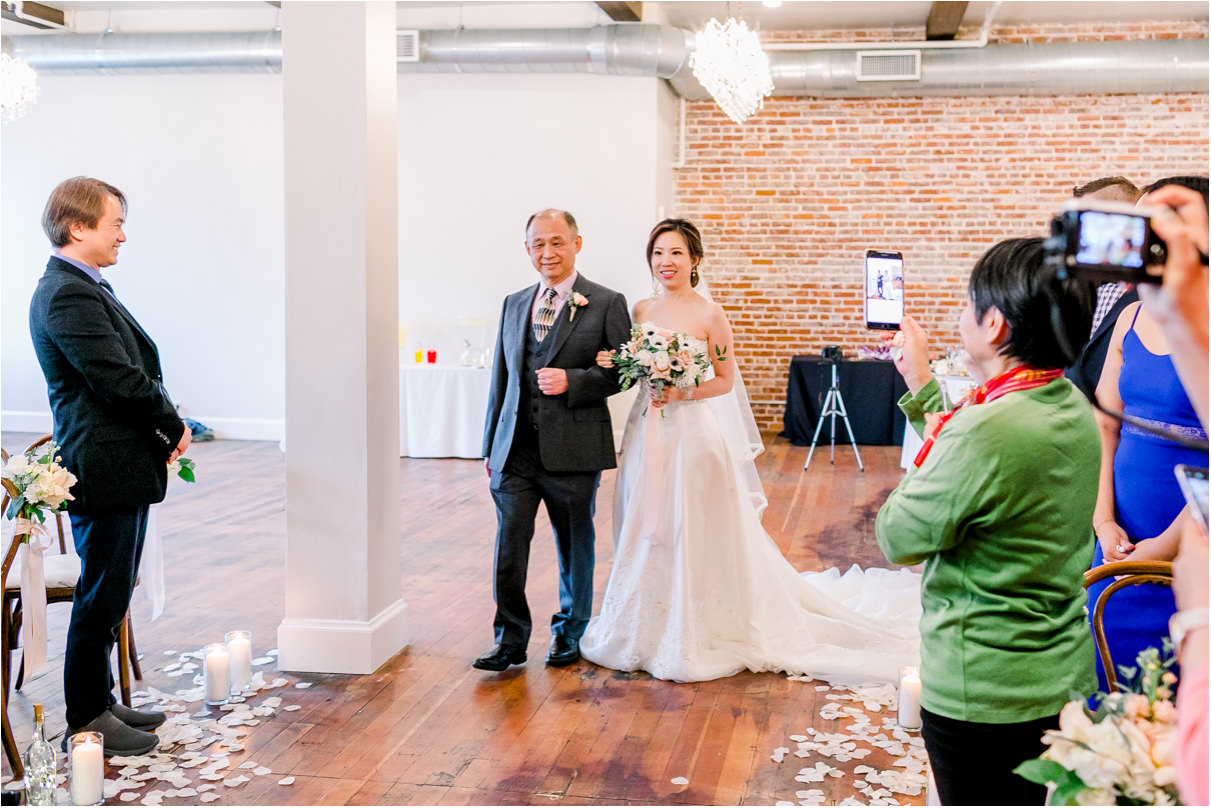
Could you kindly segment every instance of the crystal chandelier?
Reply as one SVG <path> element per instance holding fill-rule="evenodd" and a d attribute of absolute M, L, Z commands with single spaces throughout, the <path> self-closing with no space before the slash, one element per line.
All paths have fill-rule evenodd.
<path fill-rule="evenodd" d="M 36 101 L 39 93 L 36 73 L 24 60 L 12 58 L 9 54 L 4 53 L 0 55 L 0 108 L 2 112 L 3 121 L 7 123 L 23 116 Z"/>
<path fill-rule="evenodd" d="M 738 125 L 762 108 L 764 98 L 770 95 L 774 89 L 768 57 L 761 48 L 759 40 L 755 32 L 749 30 L 744 21 L 729 17 L 723 25 L 713 17 L 696 36 L 695 52 L 691 57 L 690 65 L 694 76 L 711 95 L 726 115 Z"/>

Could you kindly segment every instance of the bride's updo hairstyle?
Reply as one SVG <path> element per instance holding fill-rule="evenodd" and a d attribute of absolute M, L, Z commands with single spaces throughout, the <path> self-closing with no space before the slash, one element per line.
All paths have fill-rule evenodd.
<path fill-rule="evenodd" d="M 696 287 L 699 281 L 698 266 L 705 254 L 700 233 L 695 225 L 688 220 L 679 218 L 668 218 L 663 220 L 654 227 L 650 234 L 646 250 L 649 271 L 655 243 L 659 236 L 669 232 L 679 232 L 685 239 L 692 263 L 691 286 Z"/>

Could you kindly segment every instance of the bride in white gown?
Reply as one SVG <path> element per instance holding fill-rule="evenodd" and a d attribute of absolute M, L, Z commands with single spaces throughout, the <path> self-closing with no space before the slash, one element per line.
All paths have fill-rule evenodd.
<path fill-rule="evenodd" d="M 839 683 L 895 681 L 900 666 L 918 663 L 919 576 L 910 572 L 852 568 L 849 572 L 796 573 L 764 530 L 759 516 L 766 503 L 752 459 L 762 447 L 737 375 L 731 328 L 723 309 L 694 290 L 703 249 L 697 229 L 687 220 L 673 219 L 658 223 L 648 240 L 648 259 L 660 293 L 635 305 L 635 321 L 690 335 L 694 349 L 711 357 L 712 366 L 698 386 L 683 390 L 669 386 L 657 397 L 644 385 L 628 419 L 617 479 L 614 511 L 615 553 L 600 613 L 592 619 L 579 645 L 583 656 L 596 664 L 624 671 L 645 670 L 657 678 L 688 682 L 720 678 L 745 670 L 807 674 Z M 612 365 L 611 354 L 602 352 L 598 364 Z"/>

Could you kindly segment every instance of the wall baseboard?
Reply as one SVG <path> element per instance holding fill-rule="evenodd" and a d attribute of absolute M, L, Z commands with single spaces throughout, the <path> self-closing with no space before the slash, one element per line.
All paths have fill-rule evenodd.
<path fill-rule="evenodd" d="M 213 430 L 217 439 L 282 441 L 284 435 L 284 419 L 213 417 L 197 417 L 189 415 Z M 49 411 L 0 410 L 0 424 L 5 431 L 48 433 L 52 431 L 52 418 Z"/>

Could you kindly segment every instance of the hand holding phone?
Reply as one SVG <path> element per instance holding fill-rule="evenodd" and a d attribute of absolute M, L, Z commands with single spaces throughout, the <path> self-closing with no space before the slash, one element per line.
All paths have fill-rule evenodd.
<path fill-rule="evenodd" d="M 904 312 L 904 299 L 903 259 L 901 252 L 891 251 L 867 250 L 865 261 L 864 298 L 864 313 L 867 328 L 875 330 L 899 330 Z"/>
<path fill-rule="evenodd" d="M 1200 526 L 1205 536 L 1208 532 L 1208 469 L 1193 467 L 1179 464 L 1174 467 L 1174 471 L 1183 494 L 1188 505 L 1191 516 Z"/>

